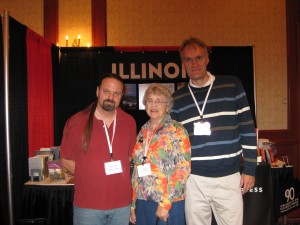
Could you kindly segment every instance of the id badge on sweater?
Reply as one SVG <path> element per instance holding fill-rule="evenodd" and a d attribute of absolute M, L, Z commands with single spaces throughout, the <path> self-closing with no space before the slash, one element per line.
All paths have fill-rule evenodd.
<path fill-rule="evenodd" d="M 195 122 L 194 125 L 194 133 L 195 137 L 197 135 L 211 135 L 211 126 L 209 122 L 201 121 L 203 122 Z"/>
<path fill-rule="evenodd" d="M 141 165 L 137 166 L 138 174 L 139 177 L 142 177 L 147 176 L 152 174 L 150 163 L 148 163 Z"/>
<path fill-rule="evenodd" d="M 123 172 L 122 169 L 121 161 L 119 160 L 115 161 L 113 161 L 104 163 L 105 171 L 106 175 L 117 174 L 117 173 L 121 173 Z"/>

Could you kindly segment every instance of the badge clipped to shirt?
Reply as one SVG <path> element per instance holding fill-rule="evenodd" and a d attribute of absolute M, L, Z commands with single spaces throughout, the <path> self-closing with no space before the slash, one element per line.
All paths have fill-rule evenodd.
<path fill-rule="evenodd" d="M 210 130 L 211 126 L 210 123 L 206 121 L 202 121 L 198 122 L 195 122 L 194 125 L 194 133 L 195 137 L 197 135 L 211 135 L 211 128 Z"/>
<path fill-rule="evenodd" d="M 113 161 L 104 163 L 105 171 L 106 175 L 110 175 L 114 174 L 121 173 L 123 172 L 121 162 L 120 160 L 116 160 L 118 161 Z"/>
<path fill-rule="evenodd" d="M 148 163 L 141 165 L 137 166 L 138 174 L 139 177 L 143 177 L 145 176 L 152 175 L 152 173 L 150 163 Z"/>

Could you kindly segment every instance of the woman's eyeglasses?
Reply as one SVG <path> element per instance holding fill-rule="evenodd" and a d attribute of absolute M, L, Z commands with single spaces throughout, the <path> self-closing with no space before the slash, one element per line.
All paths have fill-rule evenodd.
<path fill-rule="evenodd" d="M 163 101 L 162 101 L 159 99 L 155 100 L 151 99 L 147 99 L 146 101 L 146 105 L 155 105 L 153 104 L 158 105 L 162 105 L 167 103 L 169 102 Z"/>

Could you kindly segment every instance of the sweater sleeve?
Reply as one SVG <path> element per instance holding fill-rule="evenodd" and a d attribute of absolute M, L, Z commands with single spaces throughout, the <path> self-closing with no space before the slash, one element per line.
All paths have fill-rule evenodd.
<path fill-rule="evenodd" d="M 239 129 L 240 136 L 243 153 L 243 164 L 242 173 L 245 174 L 254 176 L 256 167 L 257 155 L 257 138 L 254 123 L 251 112 L 250 107 L 248 103 L 247 97 L 243 87 L 240 81 L 238 79 L 237 84 L 237 89 L 236 87 L 237 95 L 238 96 L 236 101 L 239 123 L 240 124 Z"/>

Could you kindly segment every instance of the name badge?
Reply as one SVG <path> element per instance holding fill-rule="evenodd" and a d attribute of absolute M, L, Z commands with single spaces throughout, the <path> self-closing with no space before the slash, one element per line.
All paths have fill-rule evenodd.
<path fill-rule="evenodd" d="M 198 122 L 194 123 L 194 135 L 211 135 L 210 123 L 208 122 Z"/>
<path fill-rule="evenodd" d="M 139 177 L 143 177 L 145 176 L 152 175 L 152 173 L 150 163 L 148 163 L 141 165 L 137 166 L 138 174 Z"/>
<path fill-rule="evenodd" d="M 115 161 L 113 161 L 104 163 L 105 169 L 105 171 L 106 175 L 117 174 L 117 173 L 121 173 L 123 172 L 122 169 L 121 161 L 119 160 Z"/>

